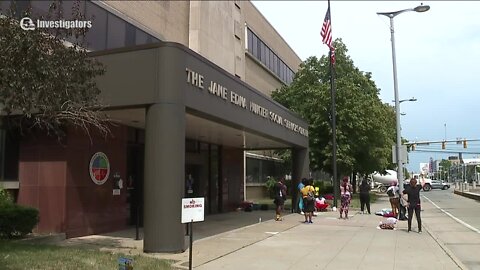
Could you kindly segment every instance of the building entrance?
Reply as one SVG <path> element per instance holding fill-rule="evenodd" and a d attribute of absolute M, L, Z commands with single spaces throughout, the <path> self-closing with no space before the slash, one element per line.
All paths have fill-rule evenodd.
<path fill-rule="evenodd" d="M 127 175 L 126 179 L 127 199 L 129 211 L 129 218 L 128 225 L 134 225 L 143 226 L 143 204 L 144 166 L 144 145 L 139 143 L 132 143 L 127 145 Z"/>

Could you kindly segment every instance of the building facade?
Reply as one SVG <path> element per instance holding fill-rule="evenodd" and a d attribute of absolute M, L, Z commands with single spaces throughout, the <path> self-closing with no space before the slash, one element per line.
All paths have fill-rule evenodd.
<path fill-rule="evenodd" d="M 180 223 L 181 211 L 180 202 L 183 197 L 205 197 L 205 214 L 212 214 L 235 209 L 245 198 L 247 154 L 252 159 L 256 150 L 275 149 L 292 149 L 293 159 L 292 178 L 297 179 L 308 176 L 308 124 L 269 97 L 272 91 L 291 82 L 300 62 L 296 54 L 251 3 L 246 1 L 61 1 L 64 17 L 68 20 L 68 11 L 77 6 L 92 23 L 92 27 L 82 41 L 94 57 L 106 66 L 106 74 L 97 80 L 108 115 L 117 122 L 107 139 L 94 132 L 91 139 L 80 131 L 70 128 L 62 142 L 45 134 L 35 134 L 23 137 L 13 136 L 2 130 L 2 184 L 15 194 L 19 203 L 40 208 L 39 232 L 64 232 L 69 237 L 105 232 L 126 228 L 139 219 L 144 225 L 144 250 L 148 252 L 177 252 L 185 249 L 185 227 Z M 15 7 L 18 13 L 31 8 L 31 17 L 35 18 L 48 13 L 49 1 L 17 1 Z M 0 8 L 5 9 L 7 4 L 3 1 Z"/>

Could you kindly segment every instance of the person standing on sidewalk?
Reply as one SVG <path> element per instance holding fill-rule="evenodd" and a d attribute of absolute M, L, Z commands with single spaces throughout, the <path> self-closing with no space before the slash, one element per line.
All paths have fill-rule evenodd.
<path fill-rule="evenodd" d="M 276 206 L 276 221 L 280 221 L 282 220 L 281 215 L 281 213 L 283 209 L 284 203 L 286 199 L 286 188 L 285 181 L 282 177 L 275 185 L 274 187 L 274 191 L 275 197 L 274 202 Z"/>
<path fill-rule="evenodd" d="M 408 197 L 404 199 L 407 201 L 408 217 L 408 232 L 412 231 L 411 230 L 411 224 L 413 216 L 413 212 L 415 212 L 415 214 L 417 221 L 418 229 L 418 233 L 422 233 L 421 218 L 420 213 L 421 209 L 420 200 L 420 195 L 419 193 L 422 188 L 422 186 L 421 185 L 417 185 L 417 181 L 414 177 L 410 181 L 410 185 L 406 187 L 406 188 L 403 192 L 403 194 L 408 196 Z"/>
<path fill-rule="evenodd" d="M 345 219 L 348 219 L 348 215 L 349 207 L 351 200 L 351 196 L 352 188 L 348 181 L 349 181 L 348 177 L 346 176 L 345 176 L 340 187 L 341 197 L 340 220 L 341 219 L 343 218 L 343 213 L 345 213 Z"/>
<path fill-rule="evenodd" d="M 297 187 L 298 189 L 299 194 L 298 197 L 298 205 L 299 211 L 297 212 L 303 215 L 304 215 L 304 209 L 303 198 L 301 190 L 305 187 L 306 181 L 307 180 L 306 178 L 302 178 L 302 179 L 298 185 Z"/>
<path fill-rule="evenodd" d="M 313 223 L 312 220 L 313 213 L 315 209 L 315 198 L 314 193 L 315 195 L 315 190 L 313 186 L 312 187 L 313 181 L 311 180 L 306 180 L 305 178 L 306 183 L 304 188 L 301 191 L 302 196 L 304 209 L 303 208 L 305 219 L 305 223 Z"/>
<path fill-rule="evenodd" d="M 365 212 L 364 210 L 366 205 L 366 208 L 369 215 L 370 213 L 370 197 L 369 193 L 371 189 L 371 187 L 368 183 L 366 179 L 363 179 L 360 186 L 359 187 L 360 197 L 361 211 L 363 215 Z"/>
<path fill-rule="evenodd" d="M 389 200 L 391 205 L 393 216 L 396 218 L 398 218 L 399 210 L 400 196 L 399 192 L 399 188 L 396 181 L 392 181 L 391 186 L 387 189 L 387 193 L 389 197 Z"/>

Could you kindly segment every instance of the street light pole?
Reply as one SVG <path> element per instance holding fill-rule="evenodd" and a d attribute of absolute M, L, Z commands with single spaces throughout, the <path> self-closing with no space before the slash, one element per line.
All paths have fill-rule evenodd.
<path fill-rule="evenodd" d="M 395 39 L 394 34 L 394 20 L 393 22 L 394 15 L 391 13 L 389 17 L 390 19 L 391 44 L 392 46 L 392 59 L 393 67 L 394 87 L 395 108 L 396 116 L 396 150 L 397 172 L 397 176 L 399 183 L 399 190 L 401 195 L 403 192 L 403 185 L 404 181 L 403 174 L 403 163 L 400 152 L 401 150 L 401 144 L 402 144 L 401 140 L 400 117 L 400 104 L 398 92 L 397 68 L 396 63 Z"/>
<path fill-rule="evenodd" d="M 396 58 L 394 28 L 394 17 L 404 12 L 410 11 L 421 12 L 429 11 L 430 7 L 426 6 L 421 5 L 423 6 L 418 6 L 412 9 L 407 9 L 391 12 L 378 12 L 377 15 L 383 15 L 389 17 L 390 21 L 391 42 L 392 52 L 393 71 L 394 83 L 395 112 L 396 114 L 396 159 L 398 167 L 397 172 L 397 176 L 399 183 L 399 187 L 400 193 L 403 193 L 403 184 L 404 180 L 403 175 L 403 159 L 400 152 L 402 143 L 401 141 L 400 118 L 400 102 L 398 92 L 397 67 L 396 62 Z"/>

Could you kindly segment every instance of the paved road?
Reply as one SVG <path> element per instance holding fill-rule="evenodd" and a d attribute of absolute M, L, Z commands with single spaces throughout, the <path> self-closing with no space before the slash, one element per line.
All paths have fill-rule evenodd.
<path fill-rule="evenodd" d="M 422 213 L 422 219 L 434 238 L 450 251 L 467 269 L 480 269 L 480 202 L 457 195 L 453 194 L 453 188 L 446 190 L 433 190 L 429 192 L 422 192 L 423 197 L 422 206 L 424 210 Z"/>

